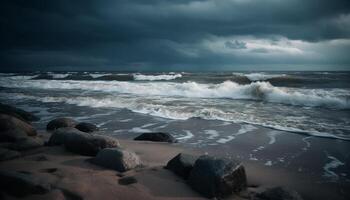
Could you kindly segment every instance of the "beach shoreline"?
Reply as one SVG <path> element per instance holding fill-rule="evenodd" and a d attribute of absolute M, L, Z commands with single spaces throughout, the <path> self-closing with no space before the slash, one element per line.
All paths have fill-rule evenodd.
<path fill-rule="evenodd" d="M 186 147 L 181 144 L 162 143 L 145 141 L 136 141 L 128 139 L 121 139 L 117 137 L 122 147 L 135 153 L 139 156 L 143 163 L 144 167 L 140 169 L 135 169 L 122 173 L 94 165 L 88 161 L 91 157 L 78 155 L 65 150 L 63 146 L 45 146 L 29 151 L 22 157 L 12 160 L 2 162 L 0 166 L 0 170 L 17 171 L 33 174 L 50 182 L 55 182 L 57 188 L 63 188 L 64 193 L 72 193 L 77 195 L 84 199 L 179 199 L 206 199 L 199 194 L 191 189 L 186 182 L 174 174 L 170 171 L 163 168 L 169 160 L 179 153 L 188 153 L 196 155 L 209 154 L 220 156 L 220 153 L 209 152 L 202 149 L 195 149 Z M 277 186 L 281 186 L 290 188 L 299 192 L 304 199 L 346 199 L 348 194 L 341 194 L 337 187 L 330 185 L 315 184 L 304 174 L 299 174 L 280 168 L 273 168 L 259 165 L 253 162 L 242 162 L 245 167 L 248 179 L 248 191 L 260 191 L 266 188 Z M 55 190 L 45 195 L 31 195 L 24 199 L 40 199 L 55 198 L 60 196 L 60 193 Z M 130 176 L 135 177 L 138 182 L 130 185 L 120 185 L 117 180 Z M 46 140 L 50 137 L 50 133 L 43 131 L 39 131 L 39 135 Z M 249 197 L 242 195 L 240 196 L 234 195 L 225 199 L 249 199 Z M 10 196 L 4 195 L 5 199 L 13 199 Z M 49 169 L 54 170 L 54 172 L 49 172 Z"/>

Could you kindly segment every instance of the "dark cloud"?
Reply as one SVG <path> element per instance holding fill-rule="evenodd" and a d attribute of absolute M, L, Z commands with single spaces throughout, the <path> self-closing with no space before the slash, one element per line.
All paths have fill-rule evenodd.
<path fill-rule="evenodd" d="M 241 50 L 247 49 L 247 42 L 243 39 L 247 37 L 269 41 L 272 46 L 279 44 L 281 38 L 292 40 L 303 41 L 316 46 L 325 42 L 335 40 L 348 40 L 350 36 L 350 1 L 346 0 L 331 1 L 327 0 L 290 0 L 286 1 L 272 0 L 261 1 L 257 0 L 195 0 L 182 0 L 176 1 L 152 0 L 148 1 L 138 0 L 107 0 L 101 1 L 95 0 L 62 0 L 56 1 L 34 0 L 4 0 L 0 9 L 0 21 L 1 25 L 0 42 L 0 68 L 5 69 L 38 69 L 55 69 L 71 67 L 75 70 L 94 69 L 110 69 L 119 70 L 150 69 L 165 70 L 169 67 L 186 66 L 196 68 L 197 65 L 206 68 L 217 65 L 230 65 L 263 63 L 270 64 L 284 62 L 288 64 L 299 62 L 322 64 L 326 61 L 315 56 L 311 58 L 303 54 L 298 57 L 281 55 L 279 59 L 272 55 L 266 58 L 249 55 L 243 55 L 238 52 L 223 52 L 217 51 L 210 46 L 202 44 L 209 40 L 214 44 L 221 39 L 227 41 L 222 44 L 222 48 Z M 268 54 L 273 51 L 267 48 L 256 47 L 246 52 Z M 332 55 L 329 60 L 341 60 L 343 64 L 350 64 L 349 58 Z M 320 53 L 328 55 L 328 51 L 324 50 Z M 339 47 L 348 49 L 349 44 Z M 338 51 L 336 47 L 332 46 L 332 50 Z M 309 52 L 311 47 L 306 47 Z"/>

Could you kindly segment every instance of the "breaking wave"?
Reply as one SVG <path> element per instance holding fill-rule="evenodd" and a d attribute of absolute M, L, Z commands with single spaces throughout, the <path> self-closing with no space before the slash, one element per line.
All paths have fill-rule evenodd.
<path fill-rule="evenodd" d="M 297 106 L 320 107 L 342 109 L 350 109 L 349 91 L 344 89 L 335 89 L 331 90 L 317 89 L 299 89 L 276 87 L 267 82 L 255 82 L 245 85 L 241 85 L 234 82 L 228 81 L 218 84 L 201 84 L 194 82 L 177 83 L 173 82 L 146 82 L 142 83 L 136 82 L 106 81 L 95 81 L 49 80 L 23 80 L 21 81 L 1 79 L 0 82 L 3 87 L 16 88 L 29 88 L 66 90 L 68 89 L 92 91 L 97 91 L 109 93 L 120 93 L 147 96 L 170 96 L 196 98 L 217 98 L 236 99 L 253 100 Z"/>
<path fill-rule="evenodd" d="M 274 78 L 284 77 L 287 75 L 285 74 L 273 74 L 257 73 L 251 73 L 247 74 L 239 73 L 233 73 L 233 75 L 239 76 L 243 76 L 247 78 L 251 81 L 264 81 Z"/>
<path fill-rule="evenodd" d="M 48 96 L 42 97 L 34 96 L 18 93 L 14 93 L 8 98 L 17 99 L 29 99 L 46 103 L 65 103 L 80 106 L 84 106 L 96 108 L 110 108 L 127 109 L 137 113 L 141 113 L 164 118 L 180 120 L 186 120 L 192 118 L 199 118 L 207 120 L 218 120 L 239 123 L 246 123 L 275 129 L 314 136 L 320 137 L 331 138 L 346 140 L 350 140 L 349 136 L 343 135 L 337 135 L 322 131 L 319 131 L 312 128 L 308 129 L 301 129 L 297 127 L 293 127 L 288 124 L 275 123 L 275 121 L 270 121 L 265 119 L 261 121 L 255 118 L 250 118 L 243 114 L 226 112 L 217 108 L 198 107 L 195 109 L 191 109 L 185 106 L 173 105 L 164 105 L 158 104 L 153 101 L 145 102 L 143 97 L 137 98 L 129 98 L 117 97 L 113 95 L 104 96 L 103 98 L 97 97 L 76 96 L 68 97 L 62 97 Z"/>
<path fill-rule="evenodd" d="M 155 75 L 151 75 L 135 74 L 133 76 L 135 80 L 138 80 L 152 81 L 165 80 L 172 80 L 177 78 L 181 78 L 183 76 L 180 74 L 176 74 L 172 73 L 170 74 Z"/>

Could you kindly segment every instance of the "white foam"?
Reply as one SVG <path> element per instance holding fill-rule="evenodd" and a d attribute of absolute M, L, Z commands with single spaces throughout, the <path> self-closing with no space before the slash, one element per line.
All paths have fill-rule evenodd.
<path fill-rule="evenodd" d="M 147 123 L 149 124 L 142 125 L 141 128 L 146 128 L 154 125 L 158 123 Z"/>
<path fill-rule="evenodd" d="M 71 74 L 68 74 L 64 73 L 66 74 L 58 73 L 47 73 L 51 76 L 53 77 L 51 78 L 57 79 L 61 79 L 65 78 Z"/>
<path fill-rule="evenodd" d="M 210 135 L 208 137 L 208 139 L 213 139 L 219 136 L 219 133 L 215 130 L 204 130 L 204 134 Z"/>
<path fill-rule="evenodd" d="M 340 160 L 335 157 L 330 155 L 326 152 L 327 158 L 330 159 L 330 162 L 326 163 L 323 168 L 324 169 L 324 173 L 323 176 L 330 179 L 332 181 L 336 181 L 340 178 L 339 177 L 334 171 L 331 170 L 338 168 L 340 166 L 344 165 L 346 164 L 340 161 Z"/>
<path fill-rule="evenodd" d="M 269 145 L 271 145 L 275 143 L 276 141 L 276 136 L 281 133 L 277 131 L 271 131 L 267 133 L 268 137 L 270 138 Z"/>
<path fill-rule="evenodd" d="M 216 141 L 218 143 L 224 144 L 236 138 L 233 136 L 228 136 L 224 138 L 222 138 Z"/>
<path fill-rule="evenodd" d="M 128 122 L 134 120 L 130 118 L 130 119 L 117 120 L 120 122 Z"/>
<path fill-rule="evenodd" d="M 99 78 L 105 76 L 111 75 L 113 74 L 107 73 L 99 73 L 97 74 L 93 73 L 88 74 L 93 78 Z"/>
<path fill-rule="evenodd" d="M 235 134 L 236 136 L 239 135 L 252 131 L 258 129 L 254 126 L 249 124 L 247 125 L 242 125 L 238 132 Z"/>
<path fill-rule="evenodd" d="M 184 131 L 186 135 L 179 137 L 176 138 L 179 140 L 187 140 L 194 137 L 193 133 L 192 132 L 188 130 L 184 130 Z"/>
<path fill-rule="evenodd" d="M 58 89 L 66 90 L 69 89 L 106 92 L 115 93 L 130 94 L 146 96 L 154 95 L 159 96 L 166 96 L 200 98 L 209 98 L 242 99 L 255 100 L 292 105 L 307 106 L 317 106 L 331 108 L 346 109 L 350 109 L 349 91 L 344 89 L 344 92 L 337 91 L 318 89 L 298 89 L 275 87 L 267 82 L 256 82 L 246 85 L 240 85 L 234 82 L 228 81 L 218 84 L 201 84 L 194 82 L 179 83 L 169 82 L 149 82 L 145 83 L 129 82 L 107 81 L 99 81 L 47 80 L 28 80 L 16 81 L 12 80 L 7 77 L 1 77 L 0 82 L 3 87 L 18 88 Z M 349 94 L 344 96 L 343 94 Z"/>
<path fill-rule="evenodd" d="M 312 138 L 312 136 L 308 136 L 303 138 L 302 137 L 302 141 L 306 143 L 306 146 L 302 149 L 305 151 L 306 151 L 311 147 L 311 143 L 308 141 L 306 141 L 310 138 Z"/>
<path fill-rule="evenodd" d="M 272 161 L 269 160 L 263 165 L 268 166 L 272 166 Z"/>
<path fill-rule="evenodd" d="M 279 130 L 301 133 L 319 137 L 335 138 L 338 139 L 349 140 L 348 136 L 334 135 L 329 133 L 310 130 L 303 130 L 291 127 L 285 127 L 280 125 L 256 122 L 257 121 L 242 118 L 238 120 L 237 115 L 230 114 L 214 108 L 204 108 L 194 111 L 186 111 L 186 109 L 176 105 L 172 106 L 168 105 L 159 105 L 157 104 L 140 102 L 136 99 L 125 98 L 125 99 L 106 95 L 103 99 L 91 97 L 41 97 L 26 95 L 19 93 L 10 93 L 12 94 L 6 98 L 19 99 L 29 99 L 44 102 L 59 102 L 77 105 L 80 106 L 99 107 L 126 108 L 132 111 L 155 116 L 179 120 L 185 120 L 194 117 L 198 117 L 210 120 L 219 120 L 240 123 L 247 123 L 271 128 Z M 231 141 L 237 133 L 235 133 L 230 138 L 218 140 L 222 143 L 226 143 L 226 140 Z M 247 128 L 248 130 L 250 125 L 245 125 L 238 133 L 245 132 Z M 0 95 L 0 97 L 6 95 Z"/>
<path fill-rule="evenodd" d="M 250 81 L 265 81 L 272 78 L 280 77 L 284 77 L 287 75 L 285 74 L 268 74 L 264 73 L 260 72 L 262 73 L 251 73 L 247 74 L 241 73 L 233 73 L 233 75 L 239 76 L 243 76 L 247 77 Z"/>
<path fill-rule="evenodd" d="M 142 128 L 140 127 L 135 127 L 131 129 L 130 128 L 129 132 L 140 133 L 146 133 L 151 132 L 151 130 Z"/>
<path fill-rule="evenodd" d="M 138 80 L 152 81 L 163 80 L 172 80 L 177 78 L 181 78 L 182 76 L 181 74 L 169 73 L 170 74 L 155 75 L 151 75 L 135 74 L 133 76 L 135 80 Z"/>

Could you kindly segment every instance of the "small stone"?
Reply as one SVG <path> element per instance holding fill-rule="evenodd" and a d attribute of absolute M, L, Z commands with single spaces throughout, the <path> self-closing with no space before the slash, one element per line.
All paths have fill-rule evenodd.
<path fill-rule="evenodd" d="M 144 133 L 140 135 L 133 139 L 135 140 L 146 141 L 161 142 L 176 143 L 177 141 L 172 135 L 168 133 L 158 132 L 153 132 L 149 133 Z"/>

